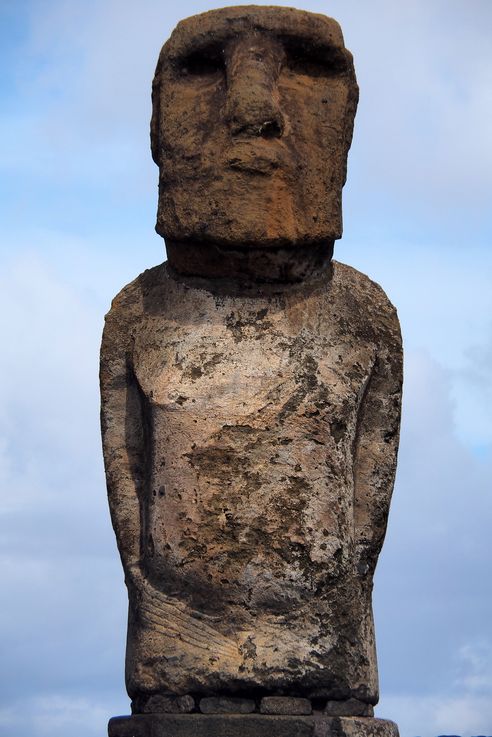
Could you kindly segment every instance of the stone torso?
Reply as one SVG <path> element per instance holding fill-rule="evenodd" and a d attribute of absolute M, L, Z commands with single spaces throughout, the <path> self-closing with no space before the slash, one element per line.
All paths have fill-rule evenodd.
<path fill-rule="evenodd" d="M 186 601 L 191 607 L 212 614 L 228 613 L 236 623 L 248 621 L 251 609 L 279 615 L 297 610 L 348 575 L 353 558 L 354 522 L 352 458 L 359 406 L 375 361 L 376 343 L 350 331 L 350 316 L 337 313 L 337 284 L 316 283 L 308 292 L 291 287 L 278 294 L 249 297 L 218 295 L 177 282 L 162 271 L 162 278 L 148 295 L 153 308 L 144 313 L 135 332 L 132 367 L 144 400 L 150 443 L 143 504 L 144 525 L 142 559 L 149 580 L 161 591 Z"/>
<path fill-rule="evenodd" d="M 118 295 L 108 316 L 102 355 L 103 415 L 109 489 L 122 489 L 114 519 L 130 592 L 129 648 L 127 654 L 127 688 L 140 701 L 145 694 L 232 693 L 255 690 L 342 699 L 352 696 L 374 704 L 378 697 L 371 603 L 372 573 L 383 538 L 395 463 L 401 385 L 399 335 L 395 312 L 380 288 L 355 270 L 335 262 L 320 275 L 298 285 L 258 286 L 249 294 L 214 282 L 173 276 L 166 264 L 145 272 Z"/>

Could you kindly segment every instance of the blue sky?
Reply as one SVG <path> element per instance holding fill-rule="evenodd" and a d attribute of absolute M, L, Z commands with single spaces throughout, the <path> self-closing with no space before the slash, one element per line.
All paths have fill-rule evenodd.
<path fill-rule="evenodd" d="M 123 680 L 127 596 L 107 511 L 99 441 L 97 369 L 100 332 L 112 295 L 142 270 L 164 259 L 163 241 L 154 233 L 158 175 L 149 152 L 150 85 L 159 49 L 178 19 L 225 3 L 185 0 L 172 8 L 159 0 L 0 0 L 0 91 L 3 114 L 0 121 L 1 303 L 3 345 L 0 388 L 0 555 L 2 564 L 0 734 L 18 737 L 100 737 L 110 716 L 129 711 Z M 492 254 L 491 249 L 492 119 L 492 4 L 487 0 L 413 0 L 404 4 L 385 0 L 312 0 L 295 6 L 337 17 L 355 58 L 361 96 L 344 197 L 344 238 L 336 245 L 336 258 L 364 271 L 383 286 L 399 310 L 406 350 L 404 411 L 399 469 L 387 540 L 376 577 L 375 606 L 382 697 L 377 714 L 398 721 L 402 737 L 434 737 L 439 734 L 492 735 L 492 600 L 490 580 L 492 508 Z"/>

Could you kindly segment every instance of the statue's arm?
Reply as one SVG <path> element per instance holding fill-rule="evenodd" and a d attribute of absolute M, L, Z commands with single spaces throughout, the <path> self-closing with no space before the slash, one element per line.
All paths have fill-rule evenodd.
<path fill-rule="evenodd" d="M 354 509 L 356 556 L 358 572 L 363 576 L 374 571 L 384 539 L 395 476 L 399 439 L 403 370 L 403 359 L 400 330 L 395 313 L 392 329 L 380 348 L 360 406 L 356 438 L 354 464 Z"/>
<path fill-rule="evenodd" d="M 102 341 L 100 363 L 101 419 L 103 450 L 110 512 L 119 550 L 126 576 L 134 579 L 139 567 L 141 552 L 141 517 L 139 497 L 142 489 L 144 469 L 144 442 L 141 398 L 139 388 L 133 373 L 132 348 L 132 332 L 136 321 L 135 306 L 118 296 L 113 302 L 112 308 L 106 317 Z"/>

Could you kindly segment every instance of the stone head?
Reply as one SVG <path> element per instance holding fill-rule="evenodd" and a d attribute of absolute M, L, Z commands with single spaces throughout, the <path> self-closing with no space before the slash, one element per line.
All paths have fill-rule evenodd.
<path fill-rule="evenodd" d="M 251 248 L 306 247 L 342 237 L 341 197 L 358 96 L 352 57 L 345 47 L 339 25 L 328 17 L 284 7 L 239 6 L 210 11 L 181 21 L 161 51 L 154 80 L 151 131 L 152 156 L 159 167 L 159 200 L 156 230 L 169 244 L 212 243 L 227 248 Z"/>

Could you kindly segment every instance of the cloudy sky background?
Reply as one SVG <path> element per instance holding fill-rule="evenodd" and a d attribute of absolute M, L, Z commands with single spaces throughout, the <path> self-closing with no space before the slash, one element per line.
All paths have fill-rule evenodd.
<path fill-rule="evenodd" d="M 98 352 L 104 312 L 121 286 L 164 258 L 163 242 L 154 232 L 158 174 L 149 153 L 150 85 L 159 48 L 179 18 L 229 3 L 183 0 L 178 7 L 155 0 L 0 0 L 0 219 L 0 308 L 3 342 L 0 366 L 0 446 L 2 603 L 0 609 L 0 648 L 3 658 L 0 692 L 0 735 L 22 737 L 102 737 L 109 716 L 129 712 L 123 679 L 127 597 L 106 506 L 98 423 Z M 361 97 L 344 198 L 345 231 L 335 255 L 380 282 L 399 309 L 406 349 L 406 384 L 399 469 L 387 540 L 376 577 L 375 604 L 382 697 L 376 714 L 398 721 L 402 737 L 435 737 L 440 734 L 492 735 L 492 602 L 490 572 L 492 557 L 492 253 L 490 248 L 492 172 L 492 3 L 488 0 L 329 0 L 298 1 L 296 6 L 334 16 L 341 22 L 348 47 L 354 52 Z"/>

